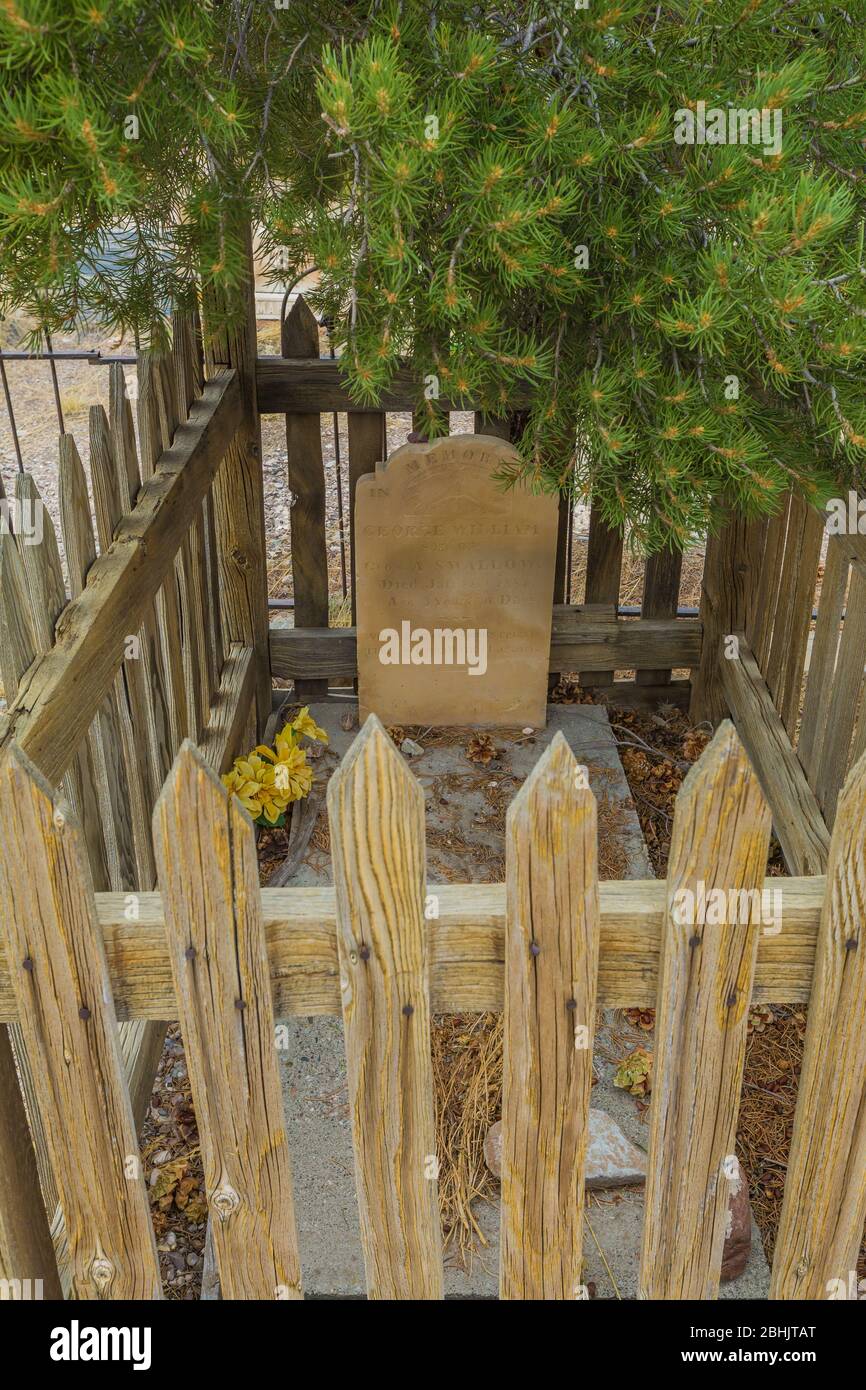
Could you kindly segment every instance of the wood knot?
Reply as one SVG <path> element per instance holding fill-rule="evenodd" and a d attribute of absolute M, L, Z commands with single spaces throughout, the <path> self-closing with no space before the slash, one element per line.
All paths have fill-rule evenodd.
<path fill-rule="evenodd" d="M 90 1275 L 97 1287 L 102 1291 L 110 1282 L 114 1273 L 114 1266 L 108 1258 L 102 1256 L 94 1259 L 91 1264 L 90 1269 Z"/>
<path fill-rule="evenodd" d="M 225 1183 L 213 1193 L 210 1202 L 220 1219 L 225 1221 L 237 1210 L 240 1204 L 239 1194 L 229 1184 Z"/>

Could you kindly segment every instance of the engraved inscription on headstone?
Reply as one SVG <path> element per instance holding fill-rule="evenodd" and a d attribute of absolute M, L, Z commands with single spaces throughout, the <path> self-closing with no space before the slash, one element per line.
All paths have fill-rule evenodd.
<path fill-rule="evenodd" d="M 536 494 L 521 484 L 506 490 L 494 476 L 515 451 L 507 442 L 484 435 L 462 435 L 403 447 L 358 482 L 355 513 L 359 694 L 362 719 L 372 710 L 387 724 L 486 725 L 545 725 L 549 665 L 558 507 L 556 496 Z"/>

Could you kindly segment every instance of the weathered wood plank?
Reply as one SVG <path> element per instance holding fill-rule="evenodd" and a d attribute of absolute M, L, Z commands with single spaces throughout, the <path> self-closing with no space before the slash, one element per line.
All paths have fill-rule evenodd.
<path fill-rule="evenodd" d="M 437 1191 L 437 1165 L 424 910 L 425 838 L 423 792 L 375 716 L 371 715 L 330 781 L 327 797 L 337 904 L 337 934 L 357 1195 L 369 1298 L 441 1299 L 443 1274 Z"/>
<path fill-rule="evenodd" d="M 15 698 L 20 679 L 36 659 L 37 648 L 31 624 L 29 595 L 25 573 L 15 536 L 4 524 L 0 526 L 0 678 L 7 704 L 11 705 Z"/>
<path fill-rule="evenodd" d="M 4 1281 L 8 1297 L 40 1297 L 51 1300 L 61 1300 L 62 1293 L 52 1239 L 43 1201 L 35 1155 L 20 1088 L 8 1029 L 0 1026 L 0 1280 Z M 30 1293 L 23 1291 L 25 1281 L 30 1285 Z M 38 1280 L 42 1292 L 33 1291 Z"/>
<path fill-rule="evenodd" d="M 30 670 L 10 711 L 4 744 L 14 736 L 50 781 L 58 781 L 122 662 L 124 635 L 137 630 L 156 589 L 173 566 L 173 561 L 195 507 L 199 504 L 222 456 L 226 434 L 231 432 L 238 417 L 238 388 L 234 374 L 228 373 L 208 383 L 188 425 L 181 426 L 172 449 L 164 454 L 152 479 L 142 486 L 133 514 L 125 518 L 109 551 L 94 563 L 84 593 L 64 610 L 53 649 Z"/>
<path fill-rule="evenodd" d="M 772 812 L 774 828 L 782 848 L 789 871 L 794 874 L 824 873 L 830 837 L 818 804 L 794 751 L 753 655 L 742 634 L 735 634 L 739 643 L 739 658 L 720 661 L 720 673 L 726 697 L 741 737 L 760 779 Z"/>
<path fill-rule="evenodd" d="M 831 689 L 837 656 L 850 561 L 841 537 L 830 536 L 828 543 L 824 573 L 797 751 L 811 788 L 816 791 L 816 775 L 829 717 L 828 693 Z"/>
<path fill-rule="evenodd" d="M 866 657 L 866 565 L 856 560 L 852 562 L 845 617 L 838 649 L 838 658 L 832 684 L 825 696 L 829 707 L 829 718 L 817 765 L 816 780 L 816 794 L 828 825 L 833 826 L 838 796 L 847 770 L 853 734 L 863 686 Z"/>
<path fill-rule="evenodd" d="M 226 328 L 218 306 L 210 324 L 206 321 L 213 302 L 209 291 L 205 291 L 203 307 L 208 331 L 206 353 L 209 374 L 224 366 L 236 370 L 241 406 L 239 421 L 214 482 L 212 502 L 219 561 L 220 599 L 224 642 L 237 642 L 254 649 L 256 662 L 257 723 L 262 732 L 270 713 L 271 678 L 268 662 L 268 630 L 266 540 L 263 491 L 261 434 L 256 397 L 256 332 L 252 235 L 247 227 L 243 322 L 232 328 Z"/>
<path fill-rule="evenodd" d="M 291 493 L 290 527 L 295 627 L 327 628 L 329 619 L 329 588 L 326 534 L 326 494 L 320 417 L 309 413 L 289 413 L 285 416 L 288 478 Z M 299 296 L 282 326 L 281 346 L 284 357 L 319 358 L 319 327 L 315 317 L 303 298 Z M 327 694 L 327 679 L 307 681 L 299 678 L 294 684 L 298 700 L 307 701 L 324 698 Z"/>
<path fill-rule="evenodd" d="M 784 557 L 791 498 L 790 491 L 782 500 L 780 508 L 766 523 L 764 544 L 760 560 L 756 597 L 750 620 L 740 624 L 747 636 L 759 666 L 763 672 L 771 645 Z"/>
<path fill-rule="evenodd" d="M 288 412 L 350 412 L 354 414 L 368 413 L 358 407 L 349 394 L 338 360 L 323 358 L 316 360 L 267 356 L 256 359 L 255 366 L 257 402 L 260 413 L 284 414 Z M 383 393 L 377 409 L 386 412 L 411 412 L 417 406 L 419 392 L 417 375 L 408 368 L 399 368 L 391 384 Z M 509 408 L 527 404 L 531 401 L 531 387 L 519 385 L 509 390 Z M 469 411 L 474 409 L 474 403 L 444 400 L 440 403 L 443 410 Z"/>
<path fill-rule="evenodd" d="M 702 638 L 699 619 L 636 620 L 601 620 L 587 614 L 580 606 L 556 605 L 553 612 L 550 659 L 550 670 L 604 672 L 613 664 L 619 669 L 653 666 L 694 667 L 700 659 Z M 357 636 L 355 627 L 327 629 L 270 628 L 271 669 L 274 677 L 290 679 L 300 676 L 343 677 L 357 673 Z"/>
<path fill-rule="evenodd" d="M 145 806 L 147 851 L 141 832 L 141 816 L 138 810 L 133 815 L 140 866 L 144 863 L 143 854 L 152 861 L 150 819 L 155 798 L 170 765 L 170 742 L 166 685 L 152 604 L 147 604 L 141 627 L 127 634 L 138 642 L 138 658 L 129 658 L 115 679 L 115 684 L 123 683 L 123 691 L 119 693 L 119 707 L 124 724 L 135 732 Z M 110 452 L 100 438 L 102 422 L 91 414 L 91 426 L 96 426 L 97 438 L 91 437 L 91 458 L 102 468 L 114 467 L 116 488 L 106 482 L 95 494 L 98 534 L 103 555 L 110 546 L 123 516 L 132 512 L 141 485 L 131 406 L 127 397 L 123 367 L 117 364 L 110 369 Z M 151 862 L 148 874 L 139 881 L 153 883 L 155 873 Z M 135 773 L 128 771 L 130 786 L 134 785 Z M 124 697 L 130 719 L 123 716 Z"/>
<path fill-rule="evenodd" d="M 237 799 L 230 797 L 191 743 L 184 744 L 154 812 L 154 837 L 159 880 L 166 906 L 166 933 L 203 1157 L 205 1182 L 223 1298 L 300 1299 L 302 1294 L 288 1145 L 285 1131 L 266 948 L 260 907 L 258 866 L 253 826 Z"/>
<path fill-rule="evenodd" d="M 223 667 L 220 683 L 210 709 L 209 718 L 199 743 L 199 748 L 206 762 L 218 773 L 226 772 L 235 758 L 242 750 L 241 745 L 255 698 L 255 663 L 251 650 L 234 643 Z"/>
<path fill-rule="evenodd" d="M 683 558 L 682 550 L 666 549 L 648 557 L 645 566 L 645 581 L 641 612 L 643 619 L 674 619 L 677 615 Z M 636 672 L 636 684 L 641 685 L 665 685 L 670 683 L 672 675 L 670 668 L 644 668 Z"/>
<path fill-rule="evenodd" d="M 109 413 L 110 427 L 118 471 L 118 486 L 121 514 L 127 514 L 131 512 L 136 502 L 141 483 L 132 410 L 127 394 L 123 364 L 112 364 L 109 370 Z"/>
<path fill-rule="evenodd" d="M 108 886 L 115 890 L 153 885 L 138 885 L 134 841 L 130 813 L 132 800 L 122 753 L 119 723 L 112 691 L 98 710 L 87 734 L 91 766 L 95 780 L 93 789 L 98 801 L 106 855 Z M 59 443 L 58 495 L 71 595 L 73 600 L 83 592 L 89 571 L 96 559 L 96 546 L 85 474 L 73 436 L 64 433 Z"/>
<path fill-rule="evenodd" d="M 501 884 L 427 885 L 440 914 L 426 925 L 432 1009 L 436 1013 L 502 1010 L 504 983 L 505 887 Z M 341 1014 L 334 889 L 330 888 L 262 889 L 262 901 L 276 1017 Z M 654 1007 L 666 886 L 661 881 L 603 881 L 599 888 L 601 923 L 598 999 L 600 1008 Z M 160 894 L 138 894 L 139 920 L 128 922 L 126 895 L 97 893 L 98 911 L 118 1018 L 166 1019 L 174 1009 L 173 987 L 166 946 Z M 824 878 L 768 878 L 763 886 L 769 902 L 776 902 L 782 933 L 760 937 L 754 1000 L 763 1003 L 807 1003 L 813 971 Z M 7 961 L 0 947 L 0 1023 L 14 1023 L 18 1017 Z"/>
<path fill-rule="evenodd" d="M 559 731 L 508 810 L 506 838 L 507 910 L 506 935 L 500 1263 L 500 1299 L 576 1299 L 581 1276 L 585 1157 L 588 1132 L 599 942 L 596 800 L 563 735 Z"/>
<path fill-rule="evenodd" d="M 44 506 L 34 480 L 28 473 L 18 473 L 15 480 L 16 506 L 34 521 L 38 515 L 41 538 L 37 544 L 30 543 L 24 525 L 20 529 L 17 539 L 28 591 L 30 625 L 37 653 L 44 657 L 54 647 L 56 626 L 68 603 L 56 535 L 52 518 Z M 91 746 L 83 741 L 72 746 L 64 780 L 66 793 L 84 831 L 90 866 L 96 888 L 102 890 L 110 887 L 109 852 L 104 835 L 101 811 L 96 790 L 96 774 Z M 19 680 L 18 697 L 39 670 L 35 665 Z"/>
<path fill-rule="evenodd" d="M 708 1299 L 717 1297 L 730 1194 L 730 1181 L 743 1181 L 734 1151 L 747 1028 L 762 915 L 752 904 L 744 911 L 740 899 L 719 924 L 705 921 L 697 906 L 702 892 L 751 893 L 764 885 L 771 819 L 760 785 L 731 722 L 726 721 L 686 778 L 677 797 L 667 878 L 668 900 L 660 966 L 645 1215 L 639 1286 L 640 1297 L 661 1300 Z"/>
<path fill-rule="evenodd" d="M 383 413 L 352 414 L 348 415 L 348 473 L 350 525 L 351 597 L 351 607 L 352 623 L 356 621 L 356 585 L 358 550 L 356 534 L 356 496 L 358 479 L 366 474 L 375 472 L 376 464 L 385 460 L 387 453 L 386 444 L 385 417 Z"/>
<path fill-rule="evenodd" d="M 832 836 L 805 1045 L 784 1197 L 774 1255 L 770 1298 L 783 1299 L 850 1298 L 866 1216 L 866 915 L 866 761 L 861 759 L 850 772 L 841 796 Z"/>
<path fill-rule="evenodd" d="M 0 816 L 5 827 L 0 849 L 0 919 L 8 958 L 14 962 L 12 976 L 35 1094 L 65 1218 L 75 1293 L 78 1298 L 159 1298 L 159 1269 L 129 1098 L 124 1081 L 108 975 L 89 874 L 78 827 L 33 766 L 14 746 L 0 764 Z"/>
<path fill-rule="evenodd" d="M 824 532 L 822 513 L 811 507 L 806 506 L 796 569 L 791 579 L 790 617 L 787 627 L 787 640 L 779 687 L 775 695 L 775 701 L 784 725 L 792 742 L 796 734 L 803 690 L 803 680 L 809 635 L 811 628 L 818 568 Z M 787 576 L 783 576 L 783 583 L 787 582 Z"/>
<path fill-rule="evenodd" d="M 623 537 L 621 532 L 606 523 L 597 504 L 593 503 L 590 516 L 585 593 L 585 603 L 610 602 L 617 606 L 619 598 L 623 549 Z M 580 669 L 581 683 L 596 687 L 603 687 L 612 683 L 614 678 L 614 669 L 599 668 L 584 664 Z M 564 663 L 551 668 L 555 670 L 571 669 Z M 620 668 L 630 668 L 636 663 L 624 662 Z"/>
<path fill-rule="evenodd" d="M 725 666 L 724 639 L 730 634 L 749 631 L 753 622 L 760 565 L 765 543 L 765 523 L 760 520 L 751 521 L 736 513 L 727 526 L 707 539 L 700 609 L 703 637 L 700 665 L 692 673 L 692 696 L 690 716 L 694 723 L 706 721 L 716 724 L 728 713 L 720 670 Z"/>

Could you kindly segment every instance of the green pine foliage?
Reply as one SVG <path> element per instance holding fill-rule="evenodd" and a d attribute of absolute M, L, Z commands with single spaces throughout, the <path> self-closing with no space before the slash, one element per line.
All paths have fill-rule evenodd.
<path fill-rule="evenodd" d="M 610 524 L 625 524 L 645 548 L 684 543 L 737 508 L 753 516 L 773 510 L 792 485 L 816 503 L 840 482 L 859 486 L 866 454 L 866 267 L 863 238 L 866 173 L 866 0 L 839 6 L 775 0 L 607 4 L 602 0 L 476 5 L 449 0 L 343 3 L 137 5 L 129 0 L 0 0 L 0 60 L 6 76 L 0 112 L 0 295 L 4 304 L 23 304 L 49 328 L 94 314 L 145 336 L 167 302 L 195 294 L 196 280 L 220 290 L 226 316 L 238 312 L 236 289 L 244 273 L 244 219 L 263 229 L 262 252 L 290 278 L 312 264 L 322 273 L 314 304 L 328 317 L 355 400 L 373 406 L 406 359 L 419 377 L 418 413 L 431 436 L 444 429 L 443 402 L 503 413 L 530 391 L 517 474 L 542 487 L 594 494 Z M 760 140 L 730 139 L 732 109 L 767 114 Z M 706 143 L 683 143 L 683 113 L 707 109 Z"/>

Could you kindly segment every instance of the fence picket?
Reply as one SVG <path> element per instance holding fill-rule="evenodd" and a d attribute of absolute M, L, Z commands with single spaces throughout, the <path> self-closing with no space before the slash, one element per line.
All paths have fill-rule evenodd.
<path fill-rule="evenodd" d="M 849 572 L 849 559 L 841 537 L 832 535 L 829 540 L 802 718 L 797 753 L 811 787 L 815 791 L 817 770 L 828 725 L 829 711 L 828 694 L 834 674 Z"/>
<path fill-rule="evenodd" d="M 90 874 L 79 829 L 62 803 L 56 804 L 45 781 L 14 744 L 0 767 L 0 819 L 5 829 L 0 845 L 0 922 L 12 972 L 33 1089 L 44 1129 L 44 1137 L 65 1218 L 75 1295 L 79 1298 L 159 1298 L 159 1269 L 129 1097 L 123 1077 L 115 1014 Z"/>
<path fill-rule="evenodd" d="M 11 706 L 15 698 L 20 679 L 36 658 L 37 651 L 31 625 L 29 597 L 25 572 L 15 536 L 4 525 L 0 527 L 0 676 L 7 705 Z"/>
<path fill-rule="evenodd" d="M 115 891 L 137 887 L 135 854 L 130 816 L 130 795 L 121 750 L 118 721 L 113 692 L 102 705 L 88 731 L 87 740 L 95 782 L 94 790 L 100 807 L 109 885 Z M 85 473 L 72 435 L 65 434 L 60 437 L 59 452 L 58 493 L 71 596 L 76 598 L 85 588 L 87 573 L 97 556 Z"/>
<path fill-rule="evenodd" d="M 28 473 L 18 473 L 15 480 L 16 504 L 30 509 L 31 515 L 41 514 L 42 535 L 38 544 L 30 544 L 23 532 L 17 537 L 29 597 L 30 623 L 38 655 L 45 654 L 54 646 L 55 624 L 68 601 L 53 521 L 43 504 L 36 483 Z M 63 777 L 63 786 L 85 833 L 91 870 L 96 888 L 101 891 L 110 887 L 109 852 L 105 839 L 101 811 L 95 789 L 95 772 L 91 747 L 86 740 L 78 748 Z"/>
<path fill-rule="evenodd" d="M 337 934 L 360 1226 L 369 1298 L 441 1299 L 443 1276 L 438 1206 L 425 923 L 425 845 L 423 792 L 374 714 L 370 716 L 330 781 L 327 795 L 337 906 Z"/>
<path fill-rule="evenodd" d="M 585 604 L 608 602 L 618 605 L 623 553 L 623 537 L 620 531 L 607 525 L 597 504 L 593 503 L 590 514 L 585 591 Z M 592 687 L 606 687 L 613 683 L 615 671 L 580 673 L 580 684 Z"/>
<path fill-rule="evenodd" d="M 326 484 L 322 448 L 322 420 L 319 415 L 308 413 L 287 413 L 285 418 L 288 480 L 292 498 L 289 513 L 295 626 L 320 628 L 329 626 L 329 587 L 326 524 Z M 319 358 L 319 324 L 303 297 L 299 296 L 282 325 L 281 350 L 284 357 Z M 297 699 L 305 701 L 326 698 L 328 690 L 328 679 L 296 681 L 295 688 Z"/>
<path fill-rule="evenodd" d="M 831 1280 L 841 1280 L 841 1292 L 833 1296 L 851 1297 L 849 1281 L 856 1269 L 866 1216 L 866 944 L 863 928 L 866 898 L 866 761 L 863 757 L 850 772 L 839 800 L 830 848 L 825 893 L 785 1191 L 773 1262 L 770 1298 L 822 1300 L 831 1296 Z"/>
<path fill-rule="evenodd" d="M 864 675 L 864 653 L 866 649 L 866 564 L 855 559 L 851 566 L 850 581 L 844 622 L 839 643 L 836 668 L 829 689 L 825 689 L 825 698 L 828 708 L 828 722 L 816 770 L 816 793 L 828 825 L 833 826 L 838 796 L 846 774 L 857 712 L 860 704 Z"/>
<path fill-rule="evenodd" d="M 150 886 L 155 878 L 151 846 L 151 812 L 170 763 L 168 717 L 161 657 L 158 647 L 154 612 L 150 611 L 138 632 L 130 635 L 138 640 L 138 658 L 126 660 L 117 678 L 125 687 L 125 701 L 118 699 L 122 723 L 132 735 L 140 769 L 138 780 L 130 771 L 130 786 L 140 779 L 144 806 L 133 813 L 140 870 L 139 884 Z M 114 467 L 116 487 L 106 484 L 94 490 L 98 532 L 103 553 L 123 515 L 131 513 L 140 485 L 138 461 L 130 403 L 125 392 L 125 379 L 120 364 L 111 367 L 109 442 L 104 439 L 100 414 L 91 412 L 91 468 Z M 128 721 L 124 714 L 124 703 L 128 709 Z"/>
<path fill-rule="evenodd" d="M 745 1051 L 748 1008 L 751 997 L 760 926 L 760 911 L 745 913 L 738 898 L 735 922 L 714 925 L 697 920 L 701 890 L 760 892 L 764 884 L 771 819 L 760 785 L 731 722 L 724 721 L 698 763 L 690 770 L 677 796 L 668 867 L 666 920 L 663 926 L 656 1024 L 655 1068 L 639 1296 L 652 1299 L 705 1299 L 717 1296 L 729 1198 L 728 1179 L 741 1180 L 733 1150 Z"/>
<path fill-rule="evenodd" d="M 200 1137 L 223 1298 L 302 1298 L 301 1279 L 293 1205 L 291 1171 L 277 1061 L 268 961 L 260 904 L 259 875 L 253 827 L 236 798 L 230 797 L 191 742 L 183 745 L 154 811 L 154 840 L 160 884 L 166 906 L 166 933 Z"/>
<path fill-rule="evenodd" d="M 507 889 L 500 1264 L 501 1299 L 572 1299 L 577 1296 L 581 1273 L 585 1157 L 588 1131 L 599 946 L 596 802 L 564 737 L 559 731 L 508 810 L 506 845 Z"/>

